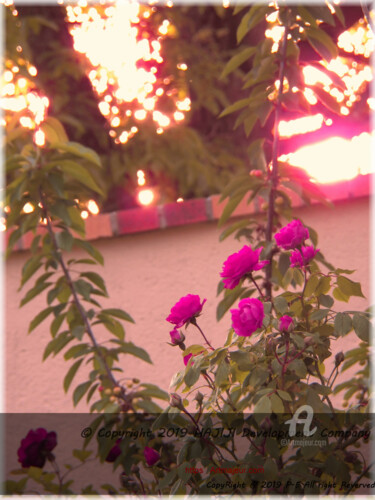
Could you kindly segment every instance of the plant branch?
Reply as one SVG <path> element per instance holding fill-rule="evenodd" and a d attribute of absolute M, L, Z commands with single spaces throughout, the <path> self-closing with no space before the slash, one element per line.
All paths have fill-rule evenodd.
<path fill-rule="evenodd" d="M 279 86 L 277 99 L 275 109 L 273 132 L 272 167 L 269 172 L 269 176 L 271 181 L 271 187 L 269 195 L 269 199 L 266 232 L 266 241 L 271 244 L 272 240 L 273 224 L 274 212 L 274 207 L 275 195 L 278 183 L 278 162 L 279 140 L 279 133 L 278 128 L 280 119 L 281 107 L 281 101 L 284 85 L 285 69 L 285 65 L 287 45 L 287 38 L 289 30 L 289 26 L 284 26 L 284 33 L 281 48 L 279 72 Z M 266 299 L 272 302 L 272 285 L 271 281 L 272 273 L 272 262 L 273 254 L 271 251 L 269 258 L 269 264 L 265 267 L 266 272 L 265 281 Z"/>
<path fill-rule="evenodd" d="M 65 263 L 57 243 L 56 237 L 54 232 L 43 193 L 40 188 L 39 193 L 42 206 L 43 217 L 46 221 L 47 229 L 57 256 L 57 259 L 61 267 L 67 283 L 71 291 L 73 298 L 73 300 L 81 317 L 88 335 L 94 348 L 102 362 L 108 377 L 115 386 L 119 385 L 113 375 L 102 353 L 94 335 L 91 325 L 89 321 L 75 289 L 70 273 Z M 126 399 L 124 390 L 122 388 L 122 393 L 120 396 L 124 399 Z"/>

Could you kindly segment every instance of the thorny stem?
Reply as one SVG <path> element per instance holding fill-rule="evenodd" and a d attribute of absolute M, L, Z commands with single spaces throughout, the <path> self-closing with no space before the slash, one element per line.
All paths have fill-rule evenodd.
<path fill-rule="evenodd" d="M 49 234 L 60 265 L 73 297 L 73 300 L 84 323 L 86 331 L 90 338 L 92 344 L 99 357 L 102 362 L 108 377 L 115 386 L 119 385 L 113 375 L 97 342 L 86 314 L 77 294 L 69 271 L 65 263 L 58 245 L 47 208 L 46 202 L 43 193 L 40 188 L 39 194 L 42 206 L 43 217 L 47 222 L 47 229 Z M 124 389 L 120 386 L 122 390 L 121 397 L 126 400 Z"/>
<path fill-rule="evenodd" d="M 266 235 L 266 241 L 271 244 L 272 240 L 273 223 L 274 211 L 274 205 L 275 195 L 278 183 L 278 161 L 279 139 L 279 134 L 278 127 L 280 119 L 281 107 L 281 99 L 283 92 L 284 85 L 285 67 L 287 44 L 287 38 L 289 30 L 289 26 L 287 24 L 284 29 L 284 33 L 282 42 L 280 59 L 279 74 L 279 85 L 277 101 L 276 101 L 273 130 L 274 137 L 273 141 L 272 160 L 272 169 L 269 175 L 271 182 L 271 187 L 269 195 L 269 202 L 267 218 Z M 272 301 L 272 285 L 271 281 L 272 273 L 272 259 L 273 255 L 271 251 L 269 258 L 270 262 L 266 267 L 265 286 L 266 296 L 266 300 Z"/>

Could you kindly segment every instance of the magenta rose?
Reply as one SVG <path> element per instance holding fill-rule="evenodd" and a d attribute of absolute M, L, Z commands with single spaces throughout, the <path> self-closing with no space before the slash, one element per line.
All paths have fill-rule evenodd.
<path fill-rule="evenodd" d="M 287 315 L 285 315 L 281 317 L 279 321 L 279 330 L 282 332 L 289 332 L 293 329 L 294 325 L 293 318 Z"/>
<path fill-rule="evenodd" d="M 296 250 L 291 253 L 290 258 L 291 267 L 303 267 L 307 265 L 315 256 L 318 253 L 319 249 L 316 249 L 312 246 L 302 246 L 300 250 Z"/>
<path fill-rule="evenodd" d="M 55 432 L 47 432 L 47 430 L 43 428 L 39 428 L 35 430 L 30 430 L 25 438 L 21 440 L 21 445 L 17 452 L 18 456 L 18 460 L 25 469 L 31 466 L 42 468 L 45 464 L 47 458 L 53 458 L 51 451 L 57 446 L 57 436 Z"/>
<path fill-rule="evenodd" d="M 302 244 L 309 237 L 309 233 L 307 228 L 298 220 L 294 220 L 285 226 L 286 227 L 281 228 L 279 232 L 275 234 L 275 239 L 278 246 L 286 250 L 294 249 Z"/>
<path fill-rule="evenodd" d="M 199 295 L 188 294 L 187 296 L 183 297 L 173 306 L 169 315 L 166 319 L 169 322 L 176 325 L 177 329 L 181 327 L 185 324 L 188 323 L 198 316 L 202 310 L 203 306 L 207 299 L 204 299 L 201 304 Z"/>
<path fill-rule="evenodd" d="M 148 466 L 152 466 L 161 459 L 160 454 L 154 449 L 146 446 L 144 449 L 144 455 L 146 462 Z"/>
<path fill-rule="evenodd" d="M 122 452 L 120 447 L 119 444 L 121 443 L 121 439 L 119 439 L 115 442 L 117 443 L 112 447 L 107 456 L 105 460 L 105 461 L 110 463 L 115 462 L 115 461 Z"/>
<path fill-rule="evenodd" d="M 263 304 L 260 300 L 252 298 L 245 298 L 240 301 L 238 309 L 232 309 L 230 310 L 232 317 L 232 326 L 236 334 L 240 336 L 250 337 L 256 330 L 262 326 L 264 315 L 264 309 Z"/>
<path fill-rule="evenodd" d="M 239 284 L 240 280 L 248 274 L 252 272 L 263 268 L 270 261 L 259 261 L 259 256 L 263 247 L 254 250 L 249 246 L 245 246 L 240 251 L 229 256 L 225 262 L 224 262 L 222 271 L 220 275 L 223 279 L 224 287 L 228 289 L 233 289 Z"/>

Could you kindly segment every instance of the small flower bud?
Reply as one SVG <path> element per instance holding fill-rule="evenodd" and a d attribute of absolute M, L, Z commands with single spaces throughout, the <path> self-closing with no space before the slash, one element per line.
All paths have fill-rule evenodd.
<path fill-rule="evenodd" d="M 181 397 L 176 393 L 171 393 L 170 396 L 170 406 L 173 407 L 178 408 L 182 408 L 183 406 Z"/>
<path fill-rule="evenodd" d="M 121 394 L 122 390 L 121 387 L 117 386 L 116 385 L 113 389 L 113 393 L 116 395 L 117 395 Z"/>
<path fill-rule="evenodd" d="M 335 366 L 337 367 L 344 361 L 345 357 L 343 353 L 344 352 L 340 352 L 336 354 L 335 359 Z"/>
<path fill-rule="evenodd" d="M 108 388 L 104 390 L 104 394 L 109 396 L 112 395 L 112 389 Z"/>
<path fill-rule="evenodd" d="M 204 396 L 203 395 L 203 394 L 198 391 L 194 399 L 201 405 L 203 401 Z"/>
<path fill-rule="evenodd" d="M 282 332 L 287 333 L 293 331 L 294 327 L 294 325 L 293 318 L 287 315 L 285 315 L 281 317 L 279 321 L 279 330 Z"/>
<path fill-rule="evenodd" d="M 174 328 L 171 332 L 170 330 L 171 343 L 174 345 L 179 345 L 183 343 L 185 339 L 185 336 L 176 328 Z"/>
<path fill-rule="evenodd" d="M 134 384 L 139 384 L 140 382 L 141 381 L 137 378 L 133 378 L 132 381 Z"/>

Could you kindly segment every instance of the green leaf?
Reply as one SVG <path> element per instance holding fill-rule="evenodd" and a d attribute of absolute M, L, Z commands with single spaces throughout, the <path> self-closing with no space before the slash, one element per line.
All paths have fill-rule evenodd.
<path fill-rule="evenodd" d="M 42 265 L 41 261 L 42 255 L 36 255 L 27 260 L 27 261 L 23 267 L 22 271 L 22 275 L 21 286 L 19 289 L 20 290 L 23 286 L 37 271 Z"/>
<path fill-rule="evenodd" d="M 237 43 L 239 44 L 251 29 L 255 27 L 258 23 L 265 19 L 266 14 L 270 11 L 268 6 L 257 5 L 253 5 L 246 14 L 242 17 L 241 21 L 237 30 Z"/>
<path fill-rule="evenodd" d="M 334 303 L 334 301 L 332 297 L 328 295 L 321 294 L 319 297 L 319 303 L 325 307 L 330 308 L 331 308 Z"/>
<path fill-rule="evenodd" d="M 341 104 L 337 102 L 337 100 L 327 92 L 319 85 L 321 84 L 317 84 L 315 85 L 311 85 L 310 88 L 312 89 L 316 96 L 319 100 L 326 108 L 335 113 L 339 115 L 340 115 L 341 111 Z"/>
<path fill-rule="evenodd" d="M 353 326 L 355 331 L 357 335 L 361 340 L 365 342 L 369 342 L 369 337 L 371 325 L 367 318 L 363 315 L 357 313 L 353 315 Z"/>
<path fill-rule="evenodd" d="M 227 228 L 220 234 L 219 241 L 222 241 L 234 232 L 238 230 L 246 227 L 249 225 L 249 221 L 247 219 L 245 220 L 238 221 L 233 224 L 232 224 Z"/>
<path fill-rule="evenodd" d="M 316 289 L 315 290 L 315 294 L 316 296 L 320 296 L 322 294 L 326 294 L 330 289 L 330 277 L 326 276 L 324 276 L 320 278 L 319 283 Z"/>
<path fill-rule="evenodd" d="M 284 296 L 279 296 L 274 299 L 274 305 L 277 312 L 281 314 L 285 314 L 287 312 L 288 308 L 288 303 Z"/>
<path fill-rule="evenodd" d="M 315 51 L 324 59 L 325 59 L 329 62 L 332 58 L 336 58 L 338 54 L 338 49 L 336 45 L 333 41 L 330 36 L 321 29 L 319 28 L 309 27 L 305 29 L 305 30 L 308 41 Z"/>
<path fill-rule="evenodd" d="M 333 297 L 339 301 L 348 302 L 350 297 L 342 293 L 339 288 L 334 288 L 333 293 Z"/>
<path fill-rule="evenodd" d="M 37 314 L 31 322 L 29 328 L 28 333 L 30 333 L 54 310 L 54 307 L 48 307 Z"/>
<path fill-rule="evenodd" d="M 272 394 L 270 397 L 272 412 L 277 413 L 284 413 L 285 409 L 284 410 L 284 405 L 280 397 L 275 394 Z"/>
<path fill-rule="evenodd" d="M 59 248 L 63 250 L 70 251 L 72 248 L 74 240 L 73 236 L 68 232 L 70 231 L 63 231 L 56 234 L 56 240 Z"/>
<path fill-rule="evenodd" d="M 48 142 L 51 143 L 61 142 L 62 143 L 68 143 L 68 137 L 63 126 L 60 121 L 53 117 L 48 117 L 41 123 L 40 128 L 44 133 Z"/>
<path fill-rule="evenodd" d="M 93 283 L 107 295 L 107 291 L 105 283 L 102 277 L 98 274 L 94 272 L 84 272 L 80 274 L 80 276 L 88 279 Z"/>
<path fill-rule="evenodd" d="M 277 392 L 280 397 L 286 401 L 292 401 L 292 398 L 288 392 L 281 390 L 278 389 Z"/>
<path fill-rule="evenodd" d="M 311 275 L 307 282 L 304 294 L 306 298 L 307 297 L 310 297 L 314 293 L 319 282 L 319 277 L 316 275 Z"/>
<path fill-rule="evenodd" d="M 74 282 L 74 287 L 77 293 L 79 293 L 84 299 L 89 300 L 90 298 L 90 293 L 91 293 L 93 289 L 91 285 L 83 279 L 79 279 Z"/>
<path fill-rule="evenodd" d="M 229 382 L 230 367 L 228 363 L 227 363 L 224 358 L 220 363 L 216 372 L 215 379 L 215 385 L 219 387 L 223 385 L 226 386 Z"/>
<path fill-rule="evenodd" d="M 250 57 L 256 53 L 256 47 L 247 47 L 240 52 L 234 55 L 229 61 L 226 65 L 222 73 L 220 78 L 223 78 L 232 72 L 246 61 L 250 59 Z"/>
<path fill-rule="evenodd" d="M 140 395 L 148 397 L 153 397 L 167 401 L 169 401 L 170 398 L 168 393 L 161 389 L 156 385 L 148 383 L 144 383 L 140 386 L 144 388 L 144 389 L 136 393 Z"/>
<path fill-rule="evenodd" d="M 96 182 L 87 169 L 80 164 L 71 160 L 64 160 L 59 164 L 64 173 L 74 178 L 87 187 L 93 191 L 97 192 L 99 194 L 104 197 L 104 193 L 102 189 L 98 186 Z"/>
<path fill-rule="evenodd" d="M 72 222 L 66 205 L 63 201 L 59 201 L 50 207 L 50 211 L 53 216 L 57 218 L 62 220 L 67 226 L 71 226 Z"/>
<path fill-rule="evenodd" d="M 85 222 L 82 218 L 80 212 L 80 210 L 76 207 L 69 207 L 68 209 L 68 213 L 72 222 L 71 226 L 69 226 L 73 229 L 83 238 L 85 237 Z"/>
<path fill-rule="evenodd" d="M 93 383 L 90 381 L 80 384 L 74 391 L 73 396 L 73 403 L 75 407 L 85 394 L 91 385 Z"/>
<path fill-rule="evenodd" d="M 188 367 L 187 373 L 185 374 L 184 379 L 185 384 L 189 387 L 192 387 L 196 383 L 200 376 L 200 369 L 196 368 L 197 367 L 193 365 L 193 366 Z"/>
<path fill-rule="evenodd" d="M 92 450 L 82 450 L 74 449 L 73 452 L 73 456 L 77 458 L 82 462 L 83 462 L 92 454 Z"/>
<path fill-rule="evenodd" d="M 139 358 L 148 363 L 153 364 L 149 355 L 145 350 L 140 347 L 137 346 L 131 342 L 121 342 L 121 352 L 127 353 Z"/>
<path fill-rule="evenodd" d="M 262 396 L 256 404 L 254 408 L 253 413 L 255 413 L 270 414 L 272 411 L 272 407 L 270 399 L 267 395 L 263 396 Z"/>
<path fill-rule="evenodd" d="M 69 331 L 64 331 L 56 337 L 49 342 L 46 347 L 43 356 L 43 361 L 52 353 L 56 354 L 68 344 L 73 338 Z"/>
<path fill-rule="evenodd" d="M 135 322 L 131 316 L 123 310 L 122 309 L 114 308 L 111 308 L 107 309 L 103 309 L 102 312 L 109 315 L 119 318 L 132 323 L 136 323 Z"/>
<path fill-rule="evenodd" d="M 248 106 L 251 102 L 251 98 L 248 97 L 237 101 L 229 106 L 225 108 L 219 116 L 221 118 L 232 113 L 241 109 L 244 107 Z"/>
<path fill-rule="evenodd" d="M 64 359 L 67 360 L 78 357 L 87 353 L 90 352 L 91 349 L 89 345 L 85 343 L 81 343 L 83 344 L 76 345 L 70 348 L 64 355 Z"/>
<path fill-rule="evenodd" d="M 67 393 L 72 381 L 78 370 L 80 366 L 83 361 L 83 358 L 77 361 L 71 366 L 66 375 L 64 379 L 63 385 L 65 393 Z"/>
<path fill-rule="evenodd" d="M 337 313 L 334 322 L 334 328 L 337 333 L 342 336 L 345 335 L 351 331 L 352 327 L 352 321 L 349 315 L 344 313 Z"/>
<path fill-rule="evenodd" d="M 330 312 L 330 310 L 328 309 L 317 309 L 319 310 L 315 310 L 310 316 L 310 319 L 313 321 L 319 321 L 325 318 Z"/>
<path fill-rule="evenodd" d="M 64 151 L 89 161 L 95 165 L 101 168 L 101 163 L 100 159 L 98 155 L 95 151 L 80 144 L 75 142 L 60 143 L 57 142 L 51 145 L 51 149 L 52 148 Z"/>
<path fill-rule="evenodd" d="M 340 290 L 344 295 L 351 296 L 356 296 L 365 298 L 362 292 L 360 283 L 351 281 L 351 280 L 347 278 L 342 276 L 338 276 L 337 279 L 337 284 Z"/>
<path fill-rule="evenodd" d="M 64 314 L 59 314 L 59 315 L 55 317 L 55 318 L 52 322 L 50 327 L 50 331 L 52 336 L 55 337 L 55 336 L 59 330 L 64 320 L 66 315 Z"/>
<path fill-rule="evenodd" d="M 76 244 L 82 248 L 90 255 L 100 264 L 102 265 L 104 264 L 104 260 L 102 254 L 95 248 L 89 242 L 75 238 L 75 244 Z"/>
<path fill-rule="evenodd" d="M 43 282 L 36 285 L 27 292 L 25 296 L 21 301 L 20 304 L 20 308 L 31 300 L 36 296 L 42 292 L 52 284 L 51 282 L 43 283 Z"/>
<path fill-rule="evenodd" d="M 85 327 L 82 325 L 77 325 L 72 328 L 72 335 L 79 340 L 82 340 L 82 338 L 85 332 Z"/>

